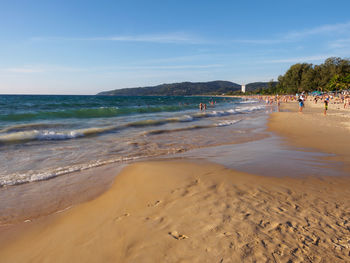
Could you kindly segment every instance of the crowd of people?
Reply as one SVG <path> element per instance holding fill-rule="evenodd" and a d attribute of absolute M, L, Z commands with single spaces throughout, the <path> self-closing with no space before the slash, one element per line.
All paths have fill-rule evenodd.
<path fill-rule="evenodd" d="M 303 109 L 305 108 L 305 102 L 308 101 L 312 102 L 317 105 L 319 102 L 323 102 L 323 114 L 326 115 L 330 104 L 337 104 L 342 105 L 344 109 L 350 109 L 350 94 L 349 90 L 344 92 L 335 94 L 333 93 L 324 93 L 308 94 L 304 92 L 294 95 L 273 95 L 267 96 L 257 95 L 249 96 L 249 99 L 256 99 L 261 103 L 265 102 L 265 106 L 277 106 L 278 112 L 281 103 L 294 102 L 298 102 L 298 109 L 299 113 L 303 113 Z M 202 111 L 207 109 L 207 103 L 200 103 L 198 108 Z M 217 102 L 213 100 L 209 100 L 209 107 L 214 107 Z M 243 97 L 243 99 L 248 99 L 247 97 Z"/>
<path fill-rule="evenodd" d="M 329 93 L 321 94 L 314 94 L 309 95 L 309 96 L 303 93 L 298 96 L 298 94 L 297 94 L 299 105 L 299 112 L 301 112 L 304 107 L 304 103 L 307 98 L 309 98 L 309 101 L 314 103 L 315 104 L 316 104 L 320 101 L 322 101 L 324 105 L 324 115 L 326 115 L 330 103 L 343 105 L 343 109 L 350 108 L 350 95 L 344 92 L 344 93 L 333 94 L 333 93 L 327 94 Z"/>
<path fill-rule="evenodd" d="M 308 94 L 304 92 L 295 95 L 282 95 L 260 96 L 262 95 L 252 96 L 251 98 L 259 100 L 260 103 L 265 102 L 266 106 L 271 106 L 275 105 L 279 108 L 281 102 L 285 103 L 288 102 L 298 102 L 298 110 L 301 114 L 305 106 L 305 102 L 308 101 L 312 102 L 315 104 L 322 102 L 323 104 L 323 114 L 326 115 L 330 104 L 335 104 L 342 105 L 342 108 L 346 109 L 350 109 L 350 96 L 349 92 L 345 92 L 337 93 L 338 94 L 330 93 L 324 93 Z"/>

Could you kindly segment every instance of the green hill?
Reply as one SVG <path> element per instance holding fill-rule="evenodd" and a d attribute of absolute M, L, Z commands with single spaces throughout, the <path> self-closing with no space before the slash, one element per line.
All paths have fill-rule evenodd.
<path fill-rule="evenodd" d="M 235 83 L 227 81 L 213 81 L 209 82 L 187 82 L 167 84 L 163 84 L 155 86 L 144 87 L 130 88 L 118 89 L 99 93 L 96 95 L 122 96 L 175 96 L 198 95 L 216 95 L 240 90 L 241 86 Z"/>

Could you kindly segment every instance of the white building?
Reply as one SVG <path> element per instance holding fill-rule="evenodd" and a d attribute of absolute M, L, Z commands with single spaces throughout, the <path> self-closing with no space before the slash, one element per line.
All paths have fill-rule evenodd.
<path fill-rule="evenodd" d="M 246 91 L 245 85 L 241 85 L 241 92 L 245 93 Z"/>

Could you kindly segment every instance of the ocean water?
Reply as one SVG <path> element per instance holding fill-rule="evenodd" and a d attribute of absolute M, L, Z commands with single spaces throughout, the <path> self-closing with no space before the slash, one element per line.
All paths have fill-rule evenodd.
<path fill-rule="evenodd" d="M 143 97 L 72 96 L 30 95 L 0 95 L 0 186 L 13 185 L 44 180 L 61 175 L 107 164 L 150 157 L 180 153 L 192 149 L 238 142 L 250 139 L 259 136 L 259 117 L 266 112 L 265 106 L 254 100 L 243 100 L 238 98 L 210 97 Z M 201 102 L 207 104 L 207 109 L 202 111 L 198 109 Z"/>

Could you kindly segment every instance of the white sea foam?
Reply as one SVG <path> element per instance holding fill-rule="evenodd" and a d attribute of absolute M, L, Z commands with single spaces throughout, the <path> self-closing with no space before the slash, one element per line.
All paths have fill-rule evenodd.
<path fill-rule="evenodd" d="M 84 136 L 84 134 L 76 131 L 63 132 L 47 131 L 42 131 L 44 132 L 39 132 L 36 138 L 40 140 L 62 140 L 75 138 Z"/>
<path fill-rule="evenodd" d="M 241 104 L 245 104 L 249 103 L 250 104 L 255 103 L 259 103 L 259 101 L 254 99 L 249 99 L 247 100 L 242 101 L 238 102 Z"/>
<path fill-rule="evenodd" d="M 0 186 L 6 186 L 15 185 L 33 182 L 38 181 L 46 180 L 62 175 L 77 172 L 104 165 L 113 163 L 136 160 L 143 157 L 120 157 L 115 159 L 105 160 L 100 160 L 92 161 L 87 163 L 64 167 L 59 167 L 55 169 L 50 170 L 38 171 L 29 171 L 26 173 L 16 173 L 4 175 L 0 175 Z"/>
<path fill-rule="evenodd" d="M 238 107 L 234 110 L 237 112 L 242 113 L 247 113 L 252 112 L 258 110 L 264 109 L 265 107 L 265 105 L 258 105 L 258 106 Z"/>
<path fill-rule="evenodd" d="M 186 122 L 193 121 L 193 117 L 189 115 L 185 115 L 181 117 L 178 119 L 182 122 Z"/>
<path fill-rule="evenodd" d="M 258 110 L 264 109 L 266 107 L 263 105 L 260 105 L 256 106 L 245 106 L 239 107 L 232 109 L 221 111 L 215 111 L 204 113 L 204 116 L 209 117 L 218 117 L 231 115 L 239 113 L 247 113 L 252 112 Z"/>
<path fill-rule="evenodd" d="M 94 134 L 97 134 L 112 130 L 117 129 L 117 126 L 110 126 L 106 127 L 101 127 L 103 128 L 96 127 L 83 129 L 79 129 L 70 131 L 52 131 L 48 130 L 40 131 L 36 130 L 26 131 L 15 132 L 3 134 L 0 134 L 0 143 L 6 143 L 26 141 L 39 140 L 64 140 L 77 138 Z"/>
<path fill-rule="evenodd" d="M 241 121 L 242 120 L 227 120 L 220 122 L 215 125 L 218 127 L 229 126 L 237 123 Z"/>
<path fill-rule="evenodd" d="M 193 121 L 193 117 L 189 115 L 184 115 L 179 117 L 169 118 L 165 119 L 164 122 L 188 122 Z"/>
<path fill-rule="evenodd" d="M 0 135 L 0 142 L 4 143 L 15 142 L 23 141 L 40 140 L 62 140 L 75 138 L 79 137 L 84 136 L 84 134 L 77 131 L 60 132 L 50 131 L 41 131 L 33 130 L 31 131 L 16 132 L 12 133 L 4 134 Z"/>
<path fill-rule="evenodd" d="M 207 114 L 207 115 L 211 117 L 217 117 L 222 116 L 229 115 L 229 112 L 227 111 L 213 111 Z"/>

